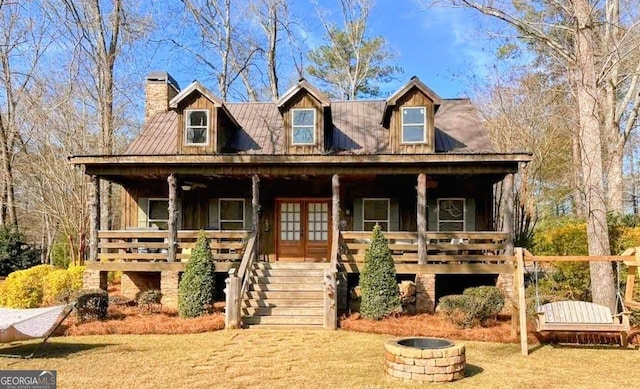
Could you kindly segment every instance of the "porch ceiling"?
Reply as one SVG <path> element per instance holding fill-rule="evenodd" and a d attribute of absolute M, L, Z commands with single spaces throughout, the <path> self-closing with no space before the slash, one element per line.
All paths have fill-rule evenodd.
<path fill-rule="evenodd" d="M 446 154 L 399 155 L 338 155 L 332 156 L 318 155 L 201 155 L 141 156 L 76 156 L 69 158 L 72 164 L 84 167 L 86 174 L 95 175 L 117 181 L 133 177 L 156 178 L 165 177 L 170 174 L 201 176 L 244 176 L 254 174 L 277 176 L 346 174 L 373 175 L 417 174 L 422 173 L 437 175 L 468 175 L 505 174 L 518 172 L 519 163 L 525 163 L 531 161 L 531 155 L 526 153 L 507 153 L 459 154 L 448 153 Z"/>

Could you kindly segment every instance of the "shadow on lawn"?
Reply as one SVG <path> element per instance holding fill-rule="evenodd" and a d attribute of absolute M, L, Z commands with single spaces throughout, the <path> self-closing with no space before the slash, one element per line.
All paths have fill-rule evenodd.
<path fill-rule="evenodd" d="M 74 343 L 66 343 L 48 342 L 42 346 L 41 350 L 36 350 L 41 347 L 40 341 L 36 343 L 20 344 L 18 345 L 0 348 L 0 354 L 28 355 L 35 351 L 34 359 L 59 358 L 64 358 L 76 353 L 105 347 L 114 345 L 112 344 L 102 343 L 96 344 Z"/>
<path fill-rule="evenodd" d="M 472 377 L 484 372 L 484 369 L 478 366 L 469 364 L 466 364 L 465 371 L 464 369 L 464 374 L 465 378 Z"/>

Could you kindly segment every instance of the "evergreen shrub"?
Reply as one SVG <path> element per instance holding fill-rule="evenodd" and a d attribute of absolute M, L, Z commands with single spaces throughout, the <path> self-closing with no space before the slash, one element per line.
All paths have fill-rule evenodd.
<path fill-rule="evenodd" d="M 0 276 L 6 276 L 14 271 L 27 269 L 40 263 L 40 252 L 29 245 L 25 243 L 26 237 L 14 227 L 10 226 L 0 226 Z"/>
<path fill-rule="evenodd" d="M 438 311 L 444 315 L 446 319 L 458 327 L 465 328 L 469 328 L 479 326 L 486 326 L 489 319 L 494 318 L 501 311 L 504 306 L 505 300 L 504 296 L 498 288 L 491 286 L 479 286 L 481 287 L 467 288 L 462 295 L 451 295 L 440 298 L 438 306 Z"/>
<path fill-rule="evenodd" d="M 199 232 L 198 238 L 192 251 L 191 258 L 187 263 L 179 285 L 178 311 L 181 317 L 196 317 L 201 316 L 207 312 L 206 306 L 211 305 L 213 301 L 215 289 L 215 265 L 209 245 L 209 240 L 203 230 Z"/>
<path fill-rule="evenodd" d="M 101 289 L 86 289 L 79 292 L 76 302 L 76 314 L 80 322 L 83 322 L 95 320 L 106 320 L 109 301 L 108 293 Z"/>
<path fill-rule="evenodd" d="M 162 306 L 161 302 L 163 295 L 160 290 L 154 289 L 149 290 L 141 291 L 136 294 L 135 300 L 139 308 L 142 313 L 150 313 L 159 312 Z"/>
<path fill-rule="evenodd" d="M 360 275 L 360 279 L 359 283 L 361 290 L 360 314 L 366 319 L 380 320 L 388 315 L 402 312 L 400 296 L 393 259 L 386 239 L 383 234 L 379 225 L 376 225 L 373 230 L 370 246 L 365 255 L 364 267 Z"/>

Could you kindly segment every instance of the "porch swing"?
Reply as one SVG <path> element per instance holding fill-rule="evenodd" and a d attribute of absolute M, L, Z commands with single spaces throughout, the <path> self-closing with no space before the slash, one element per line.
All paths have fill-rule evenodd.
<path fill-rule="evenodd" d="M 537 311 L 536 316 L 536 332 L 577 333 L 619 333 L 621 347 L 628 347 L 628 335 L 631 329 L 629 317 L 630 313 L 623 302 L 620 287 L 620 263 L 616 264 L 618 282 L 616 304 L 622 305 L 623 312 L 616 314 L 612 314 L 610 308 L 592 302 L 565 300 L 540 304 L 538 281 L 539 269 L 535 261 L 534 278 L 535 294 Z"/>

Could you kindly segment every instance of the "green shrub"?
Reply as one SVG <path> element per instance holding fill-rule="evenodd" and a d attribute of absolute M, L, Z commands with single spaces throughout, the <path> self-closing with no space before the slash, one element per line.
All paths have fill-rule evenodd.
<path fill-rule="evenodd" d="M 501 311 L 504 306 L 505 300 L 503 294 L 498 288 L 490 286 L 480 286 L 482 287 L 469 288 L 464 291 L 462 295 L 451 295 L 440 298 L 438 306 L 438 311 L 444 315 L 446 319 L 458 327 L 465 328 L 469 328 L 479 326 L 486 326 L 489 319 L 494 318 Z"/>
<path fill-rule="evenodd" d="M 149 290 L 141 291 L 136 294 L 135 300 L 141 312 L 146 313 L 151 313 L 160 311 L 162 307 L 161 302 L 163 295 L 160 290 L 154 289 Z"/>
<path fill-rule="evenodd" d="M 61 242 L 58 240 L 65 240 L 60 235 L 57 240 L 58 242 L 53 245 L 51 252 L 51 262 L 55 267 L 59 268 L 64 269 L 68 268 L 71 261 L 71 248 L 67 242 Z"/>
<path fill-rule="evenodd" d="M 40 252 L 25 243 L 25 236 L 14 227 L 8 226 L 0 226 L 0 276 L 6 276 L 18 270 L 22 270 L 27 269 L 40 263 Z"/>
<path fill-rule="evenodd" d="M 373 230 L 370 246 L 365 255 L 364 267 L 360 275 L 361 301 L 360 308 L 360 312 L 363 317 L 367 319 L 379 320 L 388 315 L 401 312 L 401 308 L 399 290 L 396 279 L 396 274 L 393 259 L 386 239 L 382 233 L 380 226 L 376 225 Z"/>
<path fill-rule="evenodd" d="M 187 263 L 181 280 L 179 286 L 178 310 L 181 317 L 195 317 L 200 316 L 206 313 L 206 305 L 212 304 L 215 290 L 215 266 L 209 244 L 209 240 L 204 232 L 200 231 L 190 259 Z"/>
<path fill-rule="evenodd" d="M 0 294 L 0 305 L 15 308 L 33 308 L 41 306 L 43 302 L 43 292 L 46 278 L 48 274 L 54 270 L 54 267 L 49 265 L 39 265 L 28 269 L 16 271 L 10 274 L 5 280 L 2 286 L 2 290 Z"/>
<path fill-rule="evenodd" d="M 103 320 L 107 318 L 108 302 L 109 301 L 107 292 L 101 289 L 87 289 L 79 292 L 76 302 L 76 314 L 80 322 L 95 320 Z"/>

